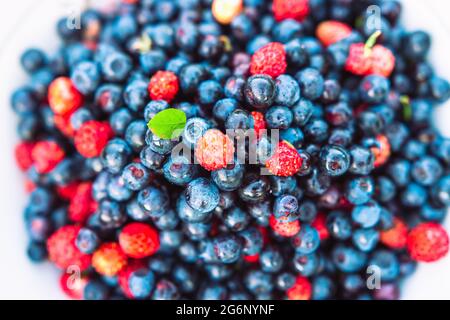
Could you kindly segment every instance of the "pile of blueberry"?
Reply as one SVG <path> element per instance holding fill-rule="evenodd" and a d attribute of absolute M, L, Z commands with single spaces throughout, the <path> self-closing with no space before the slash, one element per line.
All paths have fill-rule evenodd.
<path fill-rule="evenodd" d="M 432 38 L 424 31 L 406 31 L 399 22 L 402 7 L 398 1 L 355 0 L 123 0 L 109 13 L 88 9 L 81 14 L 81 29 L 69 18 L 62 19 L 56 27 L 63 44 L 55 55 L 49 56 L 39 49 L 28 49 L 20 59 L 31 80 L 12 94 L 11 105 L 19 118 L 18 133 L 21 140 L 15 151 L 18 165 L 25 173 L 29 200 L 24 216 L 30 239 L 28 255 L 34 262 L 49 260 L 61 270 L 61 288 L 73 299 L 397 299 L 402 281 L 414 272 L 417 262 L 433 262 L 447 255 L 450 239 L 441 225 L 450 202 L 450 140 L 439 134 L 430 120 L 434 107 L 450 98 L 450 84 L 436 74 L 427 60 Z"/>

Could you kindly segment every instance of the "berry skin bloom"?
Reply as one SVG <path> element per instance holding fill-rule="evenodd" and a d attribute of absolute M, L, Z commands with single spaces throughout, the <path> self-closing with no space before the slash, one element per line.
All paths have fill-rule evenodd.
<path fill-rule="evenodd" d="M 272 9 L 274 16 L 277 21 L 281 21 L 287 19 L 293 19 L 302 22 L 306 18 L 309 13 L 309 0 L 274 0 L 272 5 Z"/>
<path fill-rule="evenodd" d="M 80 271 L 84 271 L 90 266 L 91 260 L 91 256 L 83 253 L 79 251 L 75 244 L 76 238 L 81 227 L 68 225 L 57 230 L 47 241 L 47 248 L 50 260 L 58 267 L 62 269 L 66 269 L 73 265 L 79 266 Z"/>
<path fill-rule="evenodd" d="M 283 44 L 276 42 L 272 42 L 267 44 L 255 52 L 251 58 L 250 71 L 251 75 L 259 74 L 263 74 L 268 75 L 274 78 L 280 75 L 285 73 L 287 66 L 286 57 L 286 53 Z"/>
<path fill-rule="evenodd" d="M 177 94 L 179 90 L 179 85 L 177 76 L 173 73 L 169 71 L 157 71 L 152 77 L 149 84 L 148 89 L 149 94 L 152 100 L 163 100 L 167 102 L 171 102 Z"/>
<path fill-rule="evenodd" d="M 277 176 L 286 177 L 292 176 L 299 171 L 302 165 L 302 159 L 295 148 L 292 145 L 285 141 L 281 141 L 276 148 L 273 155 L 266 161 L 266 168 L 273 174 Z"/>
<path fill-rule="evenodd" d="M 406 224 L 400 219 L 394 216 L 394 224 L 392 228 L 384 231 L 380 231 L 380 242 L 386 246 L 392 249 L 402 249 L 406 246 L 407 242 L 408 232 L 408 228 Z"/>
<path fill-rule="evenodd" d="M 15 157 L 17 165 L 22 171 L 27 171 L 33 164 L 32 151 L 35 145 L 34 143 L 28 142 L 20 142 L 20 143 L 16 145 L 14 153 L 15 153 Z"/>
<path fill-rule="evenodd" d="M 434 262 L 444 257 L 448 253 L 449 247 L 449 240 L 447 232 L 443 228 L 442 226 L 436 223 L 428 222 L 430 223 L 422 223 L 413 228 L 408 235 L 407 242 L 407 249 L 412 259 L 421 262 Z"/>
<path fill-rule="evenodd" d="M 209 129 L 198 141 L 195 150 L 195 155 L 198 162 L 202 167 L 209 171 L 212 171 L 224 168 L 233 162 L 234 152 L 235 151 L 233 143 L 229 137 L 217 129 Z"/>
<path fill-rule="evenodd" d="M 36 143 L 32 151 L 32 158 L 38 173 L 45 174 L 50 172 L 64 159 L 65 155 L 64 151 L 56 142 L 52 141 L 43 141 Z"/>
<path fill-rule="evenodd" d="M 275 216 L 271 215 L 269 219 L 269 225 L 274 232 L 279 235 L 283 237 L 292 237 L 297 234 L 300 230 L 301 229 L 299 220 L 297 220 L 289 222 L 283 222 L 275 218 Z"/>
<path fill-rule="evenodd" d="M 70 200 L 70 203 L 68 209 L 68 215 L 71 221 L 79 223 L 83 223 L 96 209 L 97 205 L 92 196 L 92 183 L 88 182 L 85 182 L 78 185 L 75 192 Z"/>
<path fill-rule="evenodd" d="M 101 153 L 111 137 L 113 136 L 113 132 L 111 128 L 108 123 L 91 120 L 84 123 L 76 133 L 74 143 L 77 150 L 80 154 L 86 158 L 91 158 L 98 157 Z"/>
<path fill-rule="evenodd" d="M 119 243 L 124 253 L 129 257 L 139 259 L 143 258 L 148 257 L 154 254 L 158 251 L 160 244 L 159 239 L 159 235 L 157 231 L 148 225 L 143 223 L 131 223 L 123 228 L 119 236 Z"/>
<path fill-rule="evenodd" d="M 321 42 L 324 46 L 328 46 L 335 43 L 340 41 L 346 38 L 350 35 L 352 31 L 351 27 L 344 23 L 337 21 L 329 20 L 331 21 L 324 21 L 319 24 L 316 30 L 316 36 Z"/>
<path fill-rule="evenodd" d="M 93 254 L 92 259 L 92 265 L 97 272 L 102 275 L 107 276 L 114 276 L 118 274 L 127 264 L 127 257 L 120 247 L 118 243 L 112 242 L 108 242 L 110 243 L 105 243 Z"/>
<path fill-rule="evenodd" d="M 308 278 L 302 276 L 298 276 L 296 279 L 295 284 L 290 288 L 286 291 L 287 296 L 289 300 L 310 300 L 312 295 L 312 286 Z"/>
<path fill-rule="evenodd" d="M 64 115 L 73 113 L 73 112 L 83 105 L 83 96 L 76 88 L 70 79 L 66 77 L 59 77 L 53 81 L 50 85 L 48 89 L 48 101 L 51 108 L 55 114 L 60 115 Z"/>

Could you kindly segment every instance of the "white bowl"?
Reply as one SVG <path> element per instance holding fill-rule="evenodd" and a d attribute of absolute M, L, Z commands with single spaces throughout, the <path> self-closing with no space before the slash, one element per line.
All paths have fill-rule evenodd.
<path fill-rule="evenodd" d="M 0 110 L 1 130 L 0 149 L 3 153 L 0 157 L 0 203 L 3 208 L 0 215 L 0 299 L 66 299 L 59 287 L 58 281 L 60 272 L 48 263 L 37 265 L 31 264 L 26 257 L 25 250 L 27 243 L 22 212 L 27 200 L 23 184 L 23 175 L 16 169 L 12 151 L 17 140 L 16 133 L 16 118 L 10 109 L 9 97 L 13 89 L 25 83 L 27 79 L 19 64 L 18 58 L 23 50 L 31 46 L 41 47 L 51 54 L 58 46 L 55 30 L 55 23 L 59 17 L 68 14 L 68 10 L 87 2 L 82 0 L 43 0 L 39 1 L 27 0 L 16 0 L 3 2 L 0 14 L 0 38 L 2 45 L 0 53 L 0 77 L 1 81 L 0 94 Z M 450 80 L 450 65 L 447 60 L 450 53 L 450 21 L 445 19 L 445 13 L 450 10 L 450 2 L 437 0 L 404 0 L 405 14 L 403 20 L 409 30 L 425 29 L 433 35 L 433 45 L 430 57 L 439 75 Z M 420 265 L 417 272 L 410 278 L 402 288 L 402 299 L 450 299 L 450 255 L 437 263 Z M 450 136 L 450 103 L 436 109 L 435 115 L 436 123 L 446 136 Z M 92 0 L 93 5 L 102 5 L 106 2 L 115 0 Z M 450 219 L 447 219 L 446 228 L 450 231 Z"/>

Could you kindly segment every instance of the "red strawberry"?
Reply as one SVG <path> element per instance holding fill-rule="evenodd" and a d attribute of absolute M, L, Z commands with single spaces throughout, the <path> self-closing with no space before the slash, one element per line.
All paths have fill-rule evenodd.
<path fill-rule="evenodd" d="M 395 217 L 393 222 L 394 222 L 393 228 L 386 230 L 380 232 L 380 242 L 386 246 L 393 249 L 402 249 L 406 246 L 408 233 L 408 228 L 406 224 L 399 218 Z"/>
<path fill-rule="evenodd" d="M 395 67 L 395 57 L 392 52 L 388 49 L 381 45 L 375 45 L 370 54 L 371 66 L 369 73 L 378 75 L 383 76 L 389 78 Z"/>
<path fill-rule="evenodd" d="M 127 257 L 122 250 L 118 243 L 114 242 L 108 242 L 110 243 L 105 243 L 93 254 L 92 259 L 92 265 L 97 272 L 102 275 L 109 276 L 115 276 L 128 264 Z"/>
<path fill-rule="evenodd" d="M 129 257 L 139 259 L 147 257 L 152 255 L 156 253 L 159 248 L 160 244 L 159 239 L 159 235 L 157 231 L 148 225 L 143 223 L 130 223 L 122 229 L 119 235 L 119 243 L 124 253 Z"/>
<path fill-rule="evenodd" d="M 308 278 L 302 276 L 298 276 L 294 285 L 286 291 L 287 296 L 289 300 L 310 300 L 312 295 L 312 286 Z"/>
<path fill-rule="evenodd" d="M 369 57 L 365 53 L 365 43 L 357 43 L 351 45 L 349 49 L 349 54 L 347 58 L 345 66 L 345 70 L 356 75 L 363 76 L 369 74 L 371 66 L 371 61 Z"/>
<path fill-rule="evenodd" d="M 291 237 L 297 234 L 300 230 L 301 229 L 300 222 L 297 220 L 289 222 L 283 222 L 277 219 L 272 215 L 271 215 L 269 219 L 269 224 L 272 230 L 277 234 L 283 237 Z"/>
<path fill-rule="evenodd" d="M 254 53 L 251 59 L 250 68 L 250 72 L 252 75 L 257 74 L 264 74 L 268 75 L 272 77 L 276 77 L 286 72 L 287 65 L 286 58 L 286 53 L 283 44 L 276 42 L 271 42 L 262 47 Z"/>
<path fill-rule="evenodd" d="M 233 163 L 234 157 L 234 151 L 235 151 L 233 143 L 229 137 L 217 129 L 209 129 L 198 141 L 195 150 L 195 156 L 199 164 L 208 171 L 212 171 L 224 168 L 229 164 Z"/>
<path fill-rule="evenodd" d="M 266 123 L 264 117 L 264 115 L 260 112 L 255 111 L 251 112 L 251 115 L 253 123 L 253 128 L 255 131 L 256 137 L 259 139 L 263 133 L 266 128 Z"/>
<path fill-rule="evenodd" d="M 76 190 L 72 198 L 70 199 L 70 203 L 68 209 L 68 215 L 71 221 L 81 223 L 85 221 L 96 209 L 96 205 L 95 201 L 92 196 L 92 182 L 85 182 L 78 185 Z"/>
<path fill-rule="evenodd" d="M 413 260 L 421 262 L 431 262 L 439 260 L 447 254 L 449 249 L 449 238 L 447 233 L 443 227 L 436 223 L 429 222 L 427 223 L 422 223 L 413 228 L 408 235 L 407 240 L 407 248 L 410 255 Z"/>
<path fill-rule="evenodd" d="M 77 109 L 82 106 L 83 102 L 83 96 L 76 88 L 72 82 L 70 78 L 64 77 L 60 77 L 53 80 L 48 89 L 48 101 L 51 108 L 55 114 L 59 115 L 63 115 L 73 113 Z"/>
<path fill-rule="evenodd" d="M 77 182 L 73 182 L 63 186 L 56 186 L 56 191 L 59 197 L 60 197 L 65 200 L 69 200 L 76 194 L 79 183 Z"/>
<path fill-rule="evenodd" d="M 91 120 L 84 123 L 82 125 L 76 133 L 75 136 L 74 143 L 77 150 L 80 154 L 86 158 L 91 158 L 99 156 L 111 137 L 113 136 L 113 132 L 111 128 L 107 122 L 103 122 Z"/>
<path fill-rule="evenodd" d="M 266 166 L 269 171 L 273 174 L 277 176 L 287 177 L 292 176 L 300 170 L 302 163 L 302 159 L 295 148 L 290 144 L 286 141 L 281 141 L 276 148 L 273 154 L 266 162 Z"/>
<path fill-rule="evenodd" d="M 79 251 L 75 244 L 76 238 L 81 227 L 68 225 L 63 227 L 62 227 L 52 234 L 47 241 L 47 247 L 49 258 L 56 266 L 62 269 L 66 269 L 74 265 L 79 267 L 80 271 L 84 271 L 90 266 L 91 260 L 91 256 L 83 253 Z"/>
<path fill-rule="evenodd" d="M 68 297 L 72 299 L 79 300 L 83 299 L 83 295 L 84 289 L 88 282 L 87 276 L 80 274 L 78 274 L 77 270 L 70 270 L 61 274 L 60 281 L 60 286 L 62 290 Z"/>
<path fill-rule="evenodd" d="M 328 46 L 335 43 L 340 41 L 348 37 L 352 33 L 352 28 L 346 24 L 339 21 L 329 20 L 331 21 L 324 21 L 319 24 L 316 30 L 316 36 L 321 42 L 324 46 Z"/>
<path fill-rule="evenodd" d="M 301 22 L 308 16 L 309 12 L 309 0 L 274 0 L 272 5 L 272 9 L 274 16 L 277 21 L 281 21 L 287 19 L 293 19 Z"/>
<path fill-rule="evenodd" d="M 172 72 L 168 71 L 157 71 L 152 77 L 149 84 L 148 89 L 149 94 L 152 100 L 162 100 L 170 102 L 174 99 L 178 92 L 179 88 L 178 79 L 176 75 Z"/>
<path fill-rule="evenodd" d="M 346 61 L 345 70 L 359 76 L 374 74 L 380 75 L 385 77 L 389 77 L 393 71 L 395 66 L 395 57 L 390 50 L 381 45 L 376 45 L 372 48 L 368 47 L 367 44 L 361 43 L 351 44 L 349 50 L 349 54 Z"/>
<path fill-rule="evenodd" d="M 56 142 L 52 141 L 43 141 L 36 143 L 32 151 L 32 158 L 38 173 L 45 174 L 51 171 L 64 159 L 65 155 L 64 151 Z"/>
<path fill-rule="evenodd" d="M 75 130 L 72 126 L 70 121 L 71 113 L 63 115 L 59 115 L 55 114 L 53 118 L 53 121 L 56 128 L 63 134 L 67 137 L 72 138 L 73 138 L 75 134 Z"/>
<path fill-rule="evenodd" d="M 18 144 L 17 144 L 15 148 L 15 156 L 16 162 L 19 168 L 23 171 L 27 171 L 33 164 L 32 151 L 35 145 L 34 143 L 30 142 L 22 142 Z"/>
<path fill-rule="evenodd" d="M 371 151 L 374 155 L 375 158 L 374 163 L 374 167 L 377 168 L 381 166 L 387 162 L 391 154 L 391 149 L 389 139 L 384 135 L 377 135 L 376 139 L 378 144 L 377 146 L 371 147 Z"/>

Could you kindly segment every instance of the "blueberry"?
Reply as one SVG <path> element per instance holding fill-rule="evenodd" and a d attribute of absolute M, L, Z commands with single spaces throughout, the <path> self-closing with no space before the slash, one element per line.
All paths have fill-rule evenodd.
<path fill-rule="evenodd" d="M 362 79 L 359 89 L 360 96 L 362 101 L 366 103 L 373 104 L 378 104 L 384 102 L 390 89 L 390 85 L 389 80 L 381 76 L 375 75 L 369 75 Z"/>
<path fill-rule="evenodd" d="M 347 102 L 338 102 L 338 103 L 330 105 L 325 109 L 325 116 L 328 122 L 335 126 L 340 126 L 348 124 L 352 118 L 352 111 Z"/>
<path fill-rule="evenodd" d="M 177 45 L 183 50 L 187 52 L 191 52 L 198 46 L 199 40 L 199 33 L 196 25 L 192 23 L 186 23 L 181 25 L 176 29 L 175 36 L 175 40 Z"/>
<path fill-rule="evenodd" d="M 118 174 L 127 163 L 131 155 L 132 151 L 130 147 L 124 140 L 117 138 L 109 141 L 102 152 L 101 159 L 102 157 L 102 162 L 105 168 L 110 172 L 114 174 Z"/>
<path fill-rule="evenodd" d="M 425 202 L 427 198 L 427 193 L 425 188 L 418 184 L 414 183 L 409 183 L 401 194 L 401 200 L 402 204 L 406 207 L 421 207 Z"/>
<path fill-rule="evenodd" d="M 187 204 L 193 209 L 199 211 L 203 213 L 209 212 L 215 209 L 219 203 L 220 197 L 218 187 L 209 180 L 205 178 L 197 178 L 189 183 L 186 188 L 185 192 L 186 200 Z"/>
<path fill-rule="evenodd" d="M 86 300 L 104 300 L 108 298 L 109 294 L 109 290 L 107 286 L 103 283 L 99 281 L 95 280 L 93 281 L 89 281 L 83 290 L 83 298 Z"/>
<path fill-rule="evenodd" d="M 77 110 L 70 116 L 70 125 L 76 130 L 78 130 L 81 126 L 83 124 L 88 121 L 93 120 L 94 120 L 94 117 L 92 113 L 89 109 L 85 108 L 81 108 Z"/>
<path fill-rule="evenodd" d="M 152 74 L 159 70 L 164 69 L 164 67 L 166 60 L 167 59 L 165 54 L 162 50 L 156 49 L 146 52 L 141 54 L 139 58 L 140 65 L 142 70 L 147 74 Z"/>
<path fill-rule="evenodd" d="M 110 125 L 114 132 L 116 134 L 120 136 L 124 135 L 126 129 L 133 119 L 133 116 L 130 111 L 126 108 L 122 108 L 112 113 L 109 121 Z"/>
<path fill-rule="evenodd" d="M 304 46 L 302 44 L 299 39 L 295 39 L 285 44 L 285 48 L 287 59 L 289 63 L 289 65 L 292 65 L 298 67 L 302 67 L 306 65 L 308 61 L 308 53 Z"/>
<path fill-rule="evenodd" d="M 98 236 L 93 230 L 86 228 L 82 228 L 79 232 L 76 239 L 75 244 L 78 249 L 79 250 L 83 253 L 88 254 L 92 254 L 97 248 L 100 242 L 99 243 L 100 240 Z"/>
<path fill-rule="evenodd" d="M 395 254 L 389 251 L 385 250 L 379 250 L 374 253 L 369 261 L 369 264 L 376 266 L 380 268 L 381 274 L 381 281 L 392 281 L 396 279 L 399 275 L 400 271 L 399 262 Z"/>
<path fill-rule="evenodd" d="M 296 148 L 298 148 L 302 146 L 304 141 L 304 135 L 301 129 L 294 127 L 290 127 L 280 132 L 280 138 L 288 142 Z"/>
<path fill-rule="evenodd" d="M 148 99 L 148 83 L 142 80 L 135 80 L 126 85 L 123 95 L 125 102 L 130 109 L 134 111 L 141 111 L 145 106 Z"/>
<path fill-rule="evenodd" d="M 296 80 L 292 77 L 288 75 L 281 75 L 276 78 L 275 83 L 276 87 L 275 89 L 276 91 L 275 96 L 274 103 L 281 105 L 290 107 L 294 105 L 300 98 L 300 88 Z"/>
<path fill-rule="evenodd" d="M 325 275 L 321 275 L 315 278 L 314 279 L 312 285 L 313 286 L 312 291 L 313 289 L 312 295 L 313 299 L 318 300 L 325 300 L 330 298 L 333 296 L 335 289 L 335 285 L 331 278 Z"/>
<path fill-rule="evenodd" d="M 233 132 L 238 133 L 240 132 L 236 131 L 237 130 L 248 130 L 251 126 L 251 119 L 250 114 L 246 111 L 242 109 L 236 109 L 230 113 L 225 122 L 225 128 L 228 130 L 234 130 Z"/>
<path fill-rule="evenodd" d="M 275 98 L 276 88 L 275 84 L 271 77 L 266 75 L 254 75 L 247 79 L 244 90 L 244 94 L 247 102 L 252 106 L 258 109 L 264 109 L 270 106 L 273 102 Z"/>
<path fill-rule="evenodd" d="M 224 235 L 218 237 L 214 239 L 214 252 L 216 256 L 219 261 L 226 264 L 230 264 L 235 262 L 241 257 L 242 247 L 242 243 L 240 239 L 236 236 L 232 234 Z"/>
<path fill-rule="evenodd" d="M 148 129 L 146 122 L 143 120 L 135 120 L 130 123 L 127 128 L 125 132 L 125 140 L 133 150 L 138 151 L 142 149 L 142 148 L 145 144 L 145 139 L 146 133 Z"/>
<path fill-rule="evenodd" d="M 304 132 L 306 137 L 310 139 L 314 142 L 319 143 L 325 141 L 328 137 L 328 123 L 320 119 L 313 119 L 308 122 L 304 128 Z"/>
<path fill-rule="evenodd" d="M 346 188 L 346 196 L 349 202 L 355 205 L 361 205 L 369 201 L 374 193 L 375 187 L 372 177 L 357 177 L 352 179 L 348 181 Z"/>
<path fill-rule="evenodd" d="M 175 284 L 174 284 L 170 281 L 166 279 L 161 279 L 156 283 L 155 288 L 155 289 L 152 294 L 152 299 L 155 300 L 173 300 L 178 299 L 179 295 L 179 293 L 178 289 Z"/>
<path fill-rule="evenodd" d="M 101 71 L 105 79 L 109 81 L 117 82 L 125 80 L 129 74 L 132 68 L 132 62 L 131 58 L 127 56 L 127 55 L 117 51 L 109 53 L 101 62 Z"/>
<path fill-rule="evenodd" d="M 232 98 L 238 101 L 244 101 L 244 89 L 246 85 L 246 80 L 243 79 L 245 78 L 233 76 L 229 78 L 228 79 L 225 84 L 224 93 L 227 98 Z"/>
<path fill-rule="evenodd" d="M 303 25 L 297 21 L 291 19 L 287 19 L 282 21 L 275 25 L 275 27 L 272 32 L 273 37 L 276 42 L 286 43 L 301 36 L 303 29 Z"/>
<path fill-rule="evenodd" d="M 34 241 L 30 242 L 27 248 L 27 255 L 29 259 L 33 262 L 37 263 L 45 261 L 46 260 L 48 255 L 46 245 L 38 242 Z"/>
<path fill-rule="evenodd" d="M 431 41 L 430 37 L 426 32 L 420 31 L 416 31 L 411 33 L 406 36 L 403 42 L 403 46 L 402 47 L 404 55 L 413 61 L 420 61 L 424 59 L 428 53 L 431 45 Z"/>
<path fill-rule="evenodd" d="M 320 243 L 320 239 L 318 231 L 314 228 L 313 228 L 308 225 L 303 225 L 298 234 L 293 237 L 292 238 L 291 242 L 296 252 L 297 253 L 305 255 L 310 254 L 314 252 L 318 249 Z"/>
<path fill-rule="evenodd" d="M 152 186 L 151 186 L 142 190 L 138 193 L 137 200 L 140 206 L 147 211 L 151 217 L 160 217 L 166 213 L 169 206 L 169 198 L 167 192 Z"/>
<path fill-rule="evenodd" d="M 350 163 L 350 156 L 348 152 L 344 149 L 338 146 L 327 146 L 322 148 L 319 155 L 321 163 L 322 170 L 327 174 L 331 176 L 340 176 L 344 174 L 349 169 Z"/>
<path fill-rule="evenodd" d="M 139 163 L 133 163 L 126 166 L 123 170 L 121 176 L 123 180 L 126 187 L 132 190 L 137 191 L 143 189 L 149 182 L 151 176 L 147 168 L 143 165 Z"/>
<path fill-rule="evenodd" d="M 252 203 L 256 203 L 261 201 L 265 199 L 269 191 L 270 187 L 270 183 L 266 177 L 253 173 L 246 173 L 244 177 L 243 183 L 239 189 L 239 195 L 242 200 L 246 202 Z"/>
<path fill-rule="evenodd" d="M 425 156 L 415 161 L 412 166 L 411 171 L 411 175 L 416 182 L 424 186 L 430 186 L 435 184 L 443 174 L 443 169 L 441 165 L 437 159 L 433 157 L 429 156 Z"/>
<path fill-rule="evenodd" d="M 387 171 L 387 172 L 391 178 L 397 186 L 402 187 L 406 186 L 410 181 L 411 179 L 410 175 L 411 171 L 411 164 L 409 161 L 405 160 L 395 160 L 388 166 Z"/>
<path fill-rule="evenodd" d="M 33 93 L 30 89 L 26 88 L 20 88 L 14 92 L 11 98 L 11 104 L 13 109 L 17 114 L 22 115 L 28 114 L 32 112 L 37 108 L 38 104 L 35 98 Z"/>
<path fill-rule="evenodd" d="M 315 100 L 319 98 L 323 94 L 324 88 L 324 80 L 320 72 L 313 68 L 306 68 L 296 74 L 296 78 L 300 86 L 303 97 L 310 100 Z"/>
<path fill-rule="evenodd" d="M 275 199 L 273 211 L 275 218 L 281 221 L 290 222 L 294 221 L 298 219 L 298 212 L 299 206 L 297 198 L 291 195 L 281 195 Z"/>
<path fill-rule="evenodd" d="M 278 273 L 281 269 L 283 267 L 284 261 L 282 253 L 278 250 L 271 248 L 264 250 L 260 255 L 259 259 L 261 266 L 262 271 L 269 273 Z"/>
<path fill-rule="evenodd" d="M 236 17 L 235 17 L 231 23 L 231 30 L 233 34 L 238 40 L 243 41 L 247 41 L 253 37 L 255 33 L 256 32 L 255 27 L 252 21 L 248 16 L 244 14 L 241 14 Z"/>
<path fill-rule="evenodd" d="M 336 268 L 342 272 L 347 273 L 352 273 L 361 270 L 366 263 L 367 258 L 366 254 L 360 251 L 348 246 L 338 245 L 333 249 L 332 253 L 332 257 L 333 261 L 336 266 Z"/>
<path fill-rule="evenodd" d="M 330 176 L 326 175 L 316 168 L 313 168 L 311 174 L 306 181 L 306 188 L 307 194 L 315 196 L 321 195 L 325 193 L 327 191 L 331 184 Z"/>
<path fill-rule="evenodd" d="M 165 160 L 165 156 L 158 153 L 154 151 L 148 146 L 142 149 L 140 153 L 140 159 L 141 163 L 149 169 L 154 170 L 152 171 L 157 171 L 161 170 L 162 167 Z"/>
<path fill-rule="evenodd" d="M 229 98 L 223 98 L 225 99 L 218 100 L 215 104 L 213 108 L 213 116 L 218 120 L 225 122 L 232 112 L 238 108 L 238 103 L 235 99 Z"/>
<path fill-rule="evenodd" d="M 210 174 L 217 187 L 223 191 L 232 191 L 236 190 L 241 186 L 244 174 L 244 167 L 240 163 L 236 162 L 230 168 L 226 168 L 214 171 Z"/>
<path fill-rule="evenodd" d="M 122 206 L 122 205 L 115 201 L 104 200 L 99 203 L 98 214 L 99 223 L 102 228 L 107 229 L 113 229 L 121 227 L 125 222 L 127 218 Z M 91 219 L 96 218 L 93 216 L 91 216 Z"/>
<path fill-rule="evenodd" d="M 199 84 L 198 92 L 199 98 L 199 102 L 204 105 L 213 105 L 220 99 L 221 99 L 223 95 L 223 91 L 222 87 L 220 83 L 214 80 L 207 80 Z"/>
<path fill-rule="evenodd" d="M 176 157 L 171 157 L 167 160 L 163 166 L 163 173 L 165 178 L 170 182 L 177 185 L 186 185 L 194 179 L 197 174 L 198 170 L 197 165 L 190 163 L 189 159 L 183 156 L 178 156 Z"/>
<path fill-rule="evenodd" d="M 180 83 L 180 87 L 183 93 L 187 94 L 195 92 L 202 81 L 206 80 L 208 75 L 207 70 L 204 66 L 197 64 L 190 64 L 181 69 L 179 79 Z"/>
<path fill-rule="evenodd" d="M 104 84 L 97 88 L 95 92 L 95 104 L 99 107 L 106 112 L 112 112 L 122 107 L 122 87 L 112 84 Z"/>
<path fill-rule="evenodd" d="M 145 140 L 150 149 L 155 152 L 161 155 L 165 155 L 169 154 L 177 143 L 175 140 L 163 139 L 154 134 L 153 133 L 150 129 L 148 129 L 145 138 Z"/>
<path fill-rule="evenodd" d="M 297 272 L 303 276 L 307 277 L 311 276 L 317 272 L 319 268 L 319 259 L 317 254 L 315 253 L 305 255 L 296 253 L 293 259 L 293 261 L 294 267 Z"/>
<path fill-rule="evenodd" d="M 238 207 L 233 207 L 232 209 L 226 210 L 223 216 L 223 222 L 226 227 L 231 231 L 236 232 L 244 230 L 248 225 L 250 222 L 250 217 L 245 211 Z"/>
<path fill-rule="evenodd" d="M 364 228 L 369 228 L 374 226 L 378 223 L 380 218 L 381 211 L 380 207 L 375 201 L 371 200 L 364 204 L 355 206 L 352 211 L 352 220 Z"/>
<path fill-rule="evenodd" d="M 244 283 L 247 289 L 254 294 L 266 294 L 271 292 L 273 288 L 273 282 L 272 275 L 259 270 L 251 270 L 244 278 Z"/>
<path fill-rule="evenodd" d="M 293 120 L 293 114 L 291 110 L 287 107 L 281 106 L 276 106 L 269 109 L 268 109 L 265 115 L 265 118 L 268 128 L 273 129 L 285 129 L 289 128 Z"/>
<path fill-rule="evenodd" d="M 199 117 L 195 117 L 188 120 L 186 124 L 182 135 L 183 139 L 183 143 L 190 147 L 194 147 L 196 143 L 204 134 L 207 130 L 211 128 L 211 123 L 204 119 Z"/>
<path fill-rule="evenodd" d="M 23 69 L 27 72 L 31 74 L 35 72 L 46 65 L 48 60 L 44 52 L 39 49 L 32 48 L 27 50 L 21 55 L 20 61 Z"/>
<path fill-rule="evenodd" d="M 327 228 L 332 236 L 337 239 L 342 240 L 349 239 L 352 235 L 352 224 L 347 214 L 341 211 L 334 211 L 327 215 L 326 224 Z"/>
<path fill-rule="evenodd" d="M 379 233 L 377 230 L 373 229 L 357 229 L 353 234 L 352 239 L 355 246 L 360 250 L 364 252 L 369 252 L 373 250 L 374 250 L 377 245 L 379 238 Z"/>
<path fill-rule="evenodd" d="M 82 61 L 75 66 L 71 73 L 71 79 L 76 88 L 82 93 L 86 95 L 93 93 L 100 83 L 101 77 L 97 64 L 93 62 L 89 61 Z"/>
<path fill-rule="evenodd" d="M 317 212 L 317 207 L 314 202 L 306 200 L 301 203 L 300 203 L 298 211 L 299 220 L 302 222 L 311 223 L 316 218 L 318 211 Z"/>

